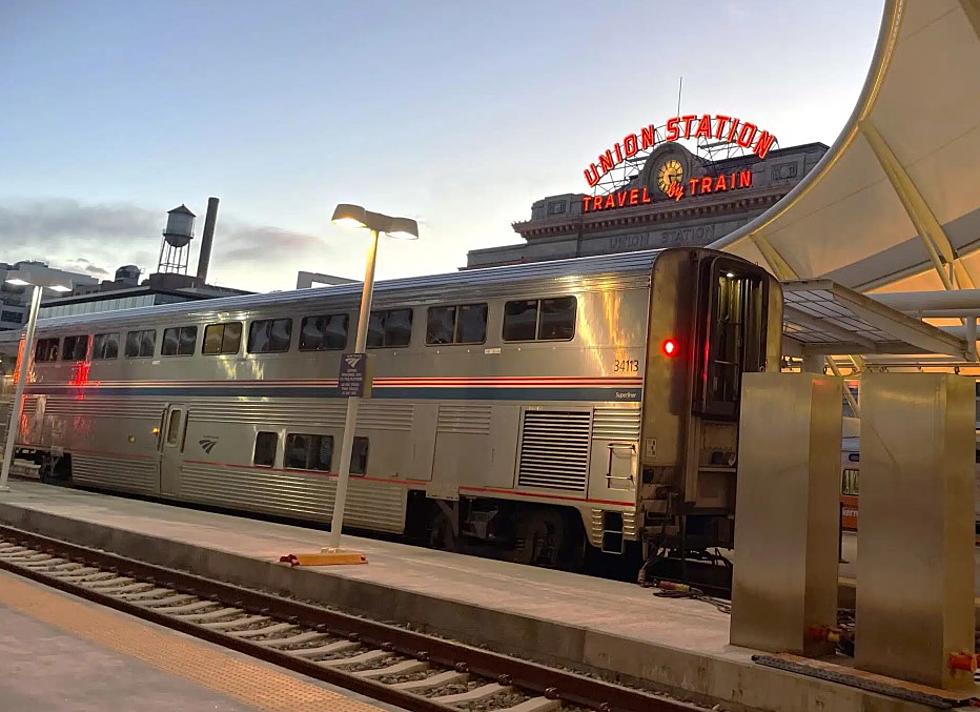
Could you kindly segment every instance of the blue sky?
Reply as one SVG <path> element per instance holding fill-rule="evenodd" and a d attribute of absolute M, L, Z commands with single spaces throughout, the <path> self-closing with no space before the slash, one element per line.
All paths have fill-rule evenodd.
<path fill-rule="evenodd" d="M 441 0 L 278 2 L 88 1 L 0 0 L 0 261 L 42 257 L 57 266 L 109 270 L 128 262 L 154 269 L 166 210 L 184 202 L 202 217 L 208 195 L 222 198 L 210 281 L 259 290 L 290 288 L 300 268 L 357 277 L 361 270 L 363 241 L 328 224 L 329 213 L 336 202 L 358 202 L 378 211 L 417 217 L 424 233 L 418 243 L 385 242 L 378 269 L 381 277 L 452 270 L 464 264 L 467 249 L 519 242 L 509 223 L 529 217 L 531 202 L 547 195 L 586 190 L 581 168 L 612 142 L 645 124 L 659 123 L 675 113 L 678 76 L 684 75 L 683 112 L 748 116 L 777 135 L 782 146 L 811 141 L 832 142 L 850 113 L 870 61 L 880 20 L 881 0 L 697 2 L 445 2 Z"/>

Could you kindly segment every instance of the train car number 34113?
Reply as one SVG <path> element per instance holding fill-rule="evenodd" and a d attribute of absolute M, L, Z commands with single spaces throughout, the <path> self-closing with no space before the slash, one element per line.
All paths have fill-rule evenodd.
<path fill-rule="evenodd" d="M 623 359 L 625 360 L 616 359 L 614 362 L 614 372 L 619 373 L 635 373 L 639 372 L 639 360 L 635 359 Z"/>

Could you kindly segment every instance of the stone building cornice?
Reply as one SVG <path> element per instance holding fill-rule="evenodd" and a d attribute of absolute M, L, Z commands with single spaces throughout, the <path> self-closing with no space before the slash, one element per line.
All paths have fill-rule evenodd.
<path fill-rule="evenodd" d="M 701 196 L 675 201 L 664 198 L 651 205 L 644 205 L 594 213 L 558 216 L 512 223 L 512 228 L 526 240 L 567 235 L 585 234 L 624 227 L 707 218 L 764 209 L 774 204 L 786 194 L 793 186 L 769 187 L 738 192 L 736 197 L 732 194 Z"/>

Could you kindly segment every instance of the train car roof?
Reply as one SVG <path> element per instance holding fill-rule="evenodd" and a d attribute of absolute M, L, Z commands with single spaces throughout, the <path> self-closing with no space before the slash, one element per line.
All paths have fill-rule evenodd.
<path fill-rule="evenodd" d="M 468 289 L 479 290 L 511 283 L 538 282 L 555 282 L 573 277 L 612 275 L 632 276 L 649 274 L 657 257 L 666 250 L 658 249 L 615 254 L 492 267 L 438 274 L 379 281 L 375 285 L 375 296 L 401 292 L 438 293 L 463 286 Z M 271 306 L 286 306 L 313 300 L 344 298 L 351 300 L 359 298 L 362 288 L 361 282 L 340 285 L 225 297 L 73 315 L 40 318 L 38 325 L 40 329 L 53 329 L 119 321 L 134 322 L 171 316 L 236 311 Z"/>

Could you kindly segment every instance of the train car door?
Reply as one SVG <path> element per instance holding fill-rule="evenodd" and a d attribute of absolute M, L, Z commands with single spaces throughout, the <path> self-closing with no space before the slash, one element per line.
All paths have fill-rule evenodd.
<path fill-rule="evenodd" d="M 180 473 L 186 431 L 187 407 L 182 404 L 168 404 L 163 414 L 163 427 L 160 440 L 160 493 L 174 495 L 178 492 Z"/>

